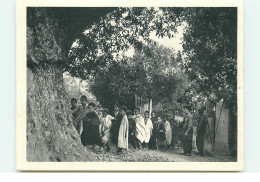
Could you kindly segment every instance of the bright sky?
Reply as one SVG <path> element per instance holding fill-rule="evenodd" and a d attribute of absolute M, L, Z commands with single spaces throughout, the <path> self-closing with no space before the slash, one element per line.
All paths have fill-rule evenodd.
<path fill-rule="evenodd" d="M 160 38 L 156 37 L 155 32 L 152 33 L 150 37 L 153 40 L 157 41 L 158 43 L 170 48 L 173 48 L 176 52 L 181 51 L 182 51 L 182 47 L 181 42 L 182 44 L 183 31 L 183 27 L 181 26 L 177 28 L 178 32 L 179 33 L 175 34 L 175 37 L 170 39 L 168 37 Z"/>
<path fill-rule="evenodd" d="M 183 26 L 179 26 L 178 29 L 177 27 L 178 33 L 174 35 L 176 36 L 174 38 L 170 38 L 166 37 L 160 38 L 157 37 L 155 32 L 152 32 L 150 36 L 150 40 L 151 39 L 166 47 L 174 49 L 176 54 L 179 50 L 180 51 L 182 52 L 183 48 L 182 47 L 183 28 Z M 133 56 L 134 52 L 134 49 L 129 49 L 125 54 L 125 55 L 130 57 Z"/>

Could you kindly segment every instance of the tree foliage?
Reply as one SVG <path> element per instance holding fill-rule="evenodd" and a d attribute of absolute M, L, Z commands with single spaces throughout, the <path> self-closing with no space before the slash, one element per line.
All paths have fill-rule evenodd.
<path fill-rule="evenodd" d="M 212 94 L 216 97 L 216 101 L 223 99 L 225 103 L 235 110 L 236 110 L 237 98 L 237 34 L 237 8 L 191 8 L 183 12 L 183 20 L 187 22 L 187 25 L 184 31 L 183 44 L 183 57 L 180 61 L 187 74 L 189 75 L 190 80 L 195 80 L 198 85 L 197 92 L 201 92 L 208 97 Z"/>
<path fill-rule="evenodd" d="M 151 42 L 149 37 L 151 32 L 156 31 L 156 36 L 169 36 L 171 37 L 177 26 L 176 22 L 167 22 L 160 10 L 153 8 L 117 8 L 117 9 L 103 17 L 98 21 L 89 27 L 82 33 L 80 38 L 77 41 L 77 45 L 73 47 L 69 55 L 70 62 L 67 69 L 73 76 L 79 77 L 85 79 L 90 75 L 94 75 L 102 68 L 106 67 L 110 62 L 119 61 L 118 56 L 132 47 L 136 49 L 141 50 L 145 44 Z"/>
<path fill-rule="evenodd" d="M 123 62 L 115 62 L 108 68 L 98 72 L 93 81 L 91 87 L 94 94 L 103 106 L 112 109 L 115 100 L 121 104 L 127 105 L 130 109 L 134 109 L 134 95 L 136 94 L 144 97 L 145 98 L 153 99 L 154 104 L 161 102 L 166 107 L 171 106 L 176 106 L 177 100 L 184 92 L 188 82 L 183 72 L 178 66 L 173 50 L 154 44 L 145 47 L 143 52 L 137 50 L 132 58 L 125 57 Z"/>
<path fill-rule="evenodd" d="M 208 97 L 212 94 L 216 96 L 218 101 L 224 98 L 225 102 L 232 107 L 236 109 L 236 80 L 237 76 L 236 35 L 237 19 L 236 12 L 236 8 L 162 8 L 158 9 L 152 8 L 116 8 L 113 12 L 109 13 L 93 24 L 86 29 L 77 41 L 77 46 L 73 47 L 70 53 L 70 61 L 67 70 L 71 75 L 85 79 L 94 75 L 114 62 L 120 62 L 123 60 L 118 56 L 132 47 L 143 52 L 147 44 L 151 42 L 149 38 L 151 32 L 156 32 L 156 36 L 161 37 L 173 37 L 177 30 L 177 26 L 184 26 L 183 50 L 178 59 L 182 67 L 188 75 L 190 80 L 196 82 L 196 91 L 199 95 L 201 92 Z"/>

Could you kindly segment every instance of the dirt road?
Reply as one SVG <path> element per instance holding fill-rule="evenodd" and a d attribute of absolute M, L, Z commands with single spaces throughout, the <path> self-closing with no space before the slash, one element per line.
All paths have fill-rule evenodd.
<path fill-rule="evenodd" d="M 132 148 L 131 147 L 127 153 L 128 154 L 121 155 L 117 155 L 115 146 L 112 146 L 110 152 L 108 153 L 100 153 L 100 149 L 95 149 L 97 150 L 87 148 L 86 150 L 88 150 L 93 155 L 100 161 L 115 162 L 125 161 L 126 162 L 234 162 L 237 160 L 236 159 L 228 155 L 220 155 L 208 156 L 202 157 L 196 154 L 194 150 L 192 153 L 192 156 L 187 156 L 181 155 L 182 151 L 182 149 L 171 149 L 166 151 L 162 150 L 143 150 L 137 151 Z"/>

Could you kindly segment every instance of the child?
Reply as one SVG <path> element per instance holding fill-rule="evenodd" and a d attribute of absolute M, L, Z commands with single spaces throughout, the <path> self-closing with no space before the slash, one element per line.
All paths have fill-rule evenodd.
<path fill-rule="evenodd" d="M 108 109 L 104 109 L 102 112 L 101 122 L 100 127 L 100 137 L 102 141 L 102 146 L 101 151 L 104 152 L 102 151 L 109 152 L 110 150 L 110 145 L 109 147 L 110 139 L 110 130 L 112 126 L 112 120 L 114 119 L 116 119 L 107 113 L 109 113 Z"/>

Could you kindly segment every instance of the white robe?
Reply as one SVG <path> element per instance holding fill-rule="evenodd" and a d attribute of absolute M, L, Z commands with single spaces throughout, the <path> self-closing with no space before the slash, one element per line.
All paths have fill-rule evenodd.
<path fill-rule="evenodd" d="M 100 121 L 101 119 L 100 129 L 99 127 L 100 131 L 100 136 L 103 142 L 106 143 L 110 141 L 110 131 L 112 124 L 112 120 L 115 118 L 109 115 L 105 116 L 107 117 L 101 117 Z"/>
<path fill-rule="evenodd" d="M 128 135 L 129 125 L 128 120 L 126 115 L 124 115 L 121 122 L 119 130 L 118 139 L 118 148 L 120 148 L 128 150 Z"/>
<path fill-rule="evenodd" d="M 148 143 L 150 139 L 152 132 L 153 126 L 152 122 L 149 118 L 143 123 L 147 123 L 145 125 L 145 135 L 144 142 Z"/>
<path fill-rule="evenodd" d="M 140 115 L 136 115 L 134 119 L 135 119 L 136 123 L 136 128 L 135 135 L 138 140 L 142 143 L 144 142 L 146 134 L 145 136 L 145 125 L 143 117 Z"/>
<path fill-rule="evenodd" d="M 172 129 L 170 124 L 167 120 L 165 123 L 165 127 L 166 133 L 165 131 L 166 143 L 167 145 L 171 145 L 172 135 Z"/>

